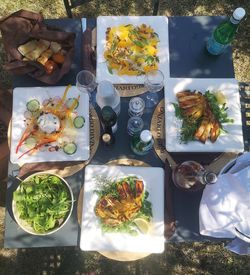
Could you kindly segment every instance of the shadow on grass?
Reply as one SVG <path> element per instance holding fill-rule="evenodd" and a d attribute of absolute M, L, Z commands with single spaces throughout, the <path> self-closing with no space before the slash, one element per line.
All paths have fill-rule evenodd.
<path fill-rule="evenodd" d="M 223 275 L 230 274 L 230 275 L 237 274 L 245 275 L 249 274 L 250 262 L 248 256 L 239 256 L 225 250 L 222 244 L 198 243 L 189 244 L 185 243 L 179 244 L 167 244 L 164 254 L 153 254 L 143 259 L 132 262 L 120 262 L 107 259 L 96 252 L 83 252 L 78 248 L 43 248 L 19 249 L 16 256 L 15 262 L 7 257 L 0 256 L 0 263 L 2 270 L 6 271 L 8 275 L 17 274 L 33 275 L 36 274 L 42 275 L 55 274 L 73 274 L 78 275 L 82 274 L 87 275 L 104 274 L 139 275 L 152 274 L 163 275 L 172 274 L 176 275 L 181 274 L 219 274 Z"/>

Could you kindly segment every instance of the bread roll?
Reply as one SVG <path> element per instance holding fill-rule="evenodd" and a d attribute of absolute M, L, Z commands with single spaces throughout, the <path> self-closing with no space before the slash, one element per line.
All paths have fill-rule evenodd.
<path fill-rule="evenodd" d="M 37 47 L 37 42 L 36 40 L 32 40 L 24 44 L 19 46 L 18 49 L 19 52 L 24 56 L 25 56 L 30 52 L 36 49 Z"/>
<path fill-rule="evenodd" d="M 45 64 L 52 55 L 53 55 L 53 51 L 51 49 L 47 49 L 46 51 L 41 54 L 41 55 L 37 60 L 37 62 L 41 63 L 42 65 L 46 65 Z"/>
<path fill-rule="evenodd" d="M 50 42 L 45 40 L 39 40 L 37 43 L 37 47 L 32 51 L 25 55 L 25 57 L 29 59 L 30 60 L 34 61 L 38 59 L 44 51 L 46 51 L 50 45 Z"/>

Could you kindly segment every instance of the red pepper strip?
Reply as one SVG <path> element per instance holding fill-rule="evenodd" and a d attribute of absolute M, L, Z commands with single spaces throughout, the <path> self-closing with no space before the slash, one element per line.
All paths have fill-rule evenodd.
<path fill-rule="evenodd" d="M 31 129 L 26 129 L 21 138 L 16 148 L 16 153 L 18 153 L 19 148 L 20 148 L 25 140 L 32 134 L 37 130 L 34 130 L 29 132 L 27 131 Z"/>
<path fill-rule="evenodd" d="M 24 155 L 29 153 L 33 151 L 33 150 L 37 150 L 37 149 L 45 144 L 50 143 L 56 141 L 56 139 L 51 139 L 53 140 L 49 140 L 42 143 L 38 144 L 32 148 L 25 152 L 20 156 L 17 158 L 19 159 L 24 156 Z"/>

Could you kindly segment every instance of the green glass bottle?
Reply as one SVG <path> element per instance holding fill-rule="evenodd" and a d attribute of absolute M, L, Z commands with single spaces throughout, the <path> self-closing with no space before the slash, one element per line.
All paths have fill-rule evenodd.
<path fill-rule="evenodd" d="M 132 137 L 131 144 L 131 148 L 134 153 L 141 156 L 146 155 L 152 149 L 154 142 L 152 134 L 149 130 L 144 130 L 139 134 L 141 135 L 135 135 Z"/>
<path fill-rule="evenodd" d="M 207 42 L 207 49 L 210 54 L 214 55 L 218 55 L 224 52 L 227 47 L 232 41 L 234 38 L 238 28 L 240 22 L 245 15 L 245 10 L 242 8 L 237 8 L 233 13 L 233 15 L 228 20 L 224 21 L 217 26 L 209 40 Z"/>

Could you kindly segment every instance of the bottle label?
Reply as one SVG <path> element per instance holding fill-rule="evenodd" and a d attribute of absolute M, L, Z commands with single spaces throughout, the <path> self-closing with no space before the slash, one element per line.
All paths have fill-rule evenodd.
<path fill-rule="evenodd" d="M 146 144 L 140 140 L 140 138 L 136 136 L 134 136 L 132 140 L 131 147 L 134 153 L 138 155 L 144 155 L 148 153 L 152 148 L 154 143 L 154 141 L 152 140 L 148 143 Z"/>
<path fill-rule="evenodd" d="M 228 44 L 224 45 L 220 43 L 219 43 L 215 40 L 213 36 L 207 41 L 207 48 L 208 52 L 214 55 L 218 55 L 224 52 L 225 50 L 228 46 Z"/>
<path fill-rule="evenodd" d="M 147 151 L 151 150 L 152 146 L 153 148 L 153 143 L 151 140 L 148 144 L 141 148 L 141 151 L 144 152 L 149 152 Z"/>

